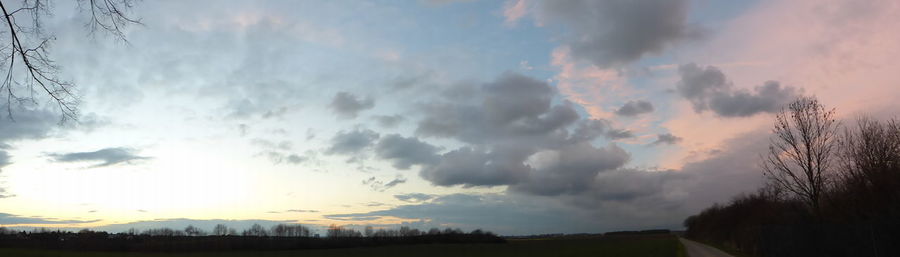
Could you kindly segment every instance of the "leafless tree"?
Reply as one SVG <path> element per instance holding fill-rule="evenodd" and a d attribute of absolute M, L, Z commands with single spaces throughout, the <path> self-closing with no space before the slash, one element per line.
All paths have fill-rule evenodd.
<path fill-rule="evenodd" d="M 77 120 L 78 112 L 79 98 L 75 91 L 75 84 L 60 78 L 58 74 L 60 69 L 49 55 L 50 46 L 55 37 L 46 33 L 43 28 L 43 19 L 52 14 L 50 4 L 54 2 L 43 0 L 24 0 L 15 5 L 10 1 L 0 0 L 0 9 L 3 13 L 6 26 L 0 29 L 0 66 L 6 69 L 6 76 L 0 79 L 0 90 L 5 96 L 7 115 L 13 119 L 13 107 L 29 104 L 38 104 L 38 95 L 46 95 L 51 105 L 57 106 L 61 113 L 61 122 L 70 119 Z M 79 0 L 80 11 L 91 15 L 86 25 L 92 35 L 98 31 L 105 32 L 118 39 L 125 41 L 124 29 L 130 24 L 140 24 L 139 20 L 129 17 L 128 12 L 133 6 L 135 0 Z"/>
<path fill-rule="evenodd" d="M 864 218 L 880 218 L 900 216 L 900 121 L 890 120 L 883 122 L 867 117 L 862 117 L 857 120 L 856 128 L 846 128 L 840 139 L 841 151 L 838 159 L 840 164 L 840 179 L 835 195 L 847 198 L 842 201 L 847 206 L 841 206 L 846 210 Z"/>
<path fill-rule="evenodd" d="M 271 230 L 273 236 L 286 237 L 308 237 L 311 231 L 306 227 L 299 224 L 278 224 L 273 226 Z"/>
<path fill-rule="evenodd" d="M 184 233 L 188 236 L 204 236 L 206 233 L 202 230 L 198 228 L 191 225 L 189 225 L 184 229 Z"/>
<path fill-rule="evenodd" d="M 269 236 L 269 232 L 265 228 L 258 224 L 253 224 L 250 229 L 246 230 L 241 234 L 244 236 L 255 236 L 264 237 Z"/>
<path fill-rule="evenodd" d="M 213 230 L 213 234 L 217 236 L 222 236 L 229 235 L 228 228 L 223 224 L 217 224 L 214 228 Z"/>
<path fill-rule="evenodd" d="M 835 137 L 839 124 L 834 118 L 834 109 L 828 110 L 816 99 L 811 97 L 801 97 L 790 104 L 777 115 L 768 153 L 763 160 L 764 173 L 773 185 L 779 188 L 791 193 L 810 207 L 817 216 L 819 214 L 820 206 L 828 181 L 828 177 L 832 164 L 831 160 L 836 144 Z"/>
<path fill-rule="evenodd" d="M 375 232 L 373 227 L 371 226 L 366 226 L 364 229 L 364 236 L 367 237 L 371 237 L 373 236 Z"/>

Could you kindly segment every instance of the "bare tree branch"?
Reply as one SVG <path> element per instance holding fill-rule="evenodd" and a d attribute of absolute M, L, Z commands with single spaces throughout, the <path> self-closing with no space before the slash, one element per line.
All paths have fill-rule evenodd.
<path fill-rule="evenodd" d="M 25 105 L 42 106 L 38 101 L 41 94 L 48 98 L 49 104 L 57 106 L 61 114 L 61 122 L 68 120 L 77 120 L 80 100 L 76 93 L 74 84 L 59 77 L 60 69 L 51 58 L 49 48 L 56 38 L 43 32 L 42 19 L 51 15 L 49 2 L 45 0 L 23 0 L 18 8 L 8 5 L 8 1 L 0 1 L 0 9 L 3 13 L 3 20 L 7 25 L 0 29 L 0 64 L 6 68 L 6 74 L 0 82 L 0 90 L 5 96 L 5 106 L 8 117 L 12 120 L 14 109 Z M 126 12 L 133 7 L 133 0 L 89 0 L 90 21 L 88 23 L 91 35 L 98 30 L 104 31 L 125 42 L 124 28 L 131 24 L 140 24 L 139 20 L 129 18 Z M 18 21 L 23 19 L 24 23 Z"/>
<path fill-rule="evenodd" d="M 764 173 L 773 185 L 780 189 L 791 193 L 804 202 L 818 214 L 822 197 L 825 193 L 832 166 L 831 158 L 834 154 L 836 142 L 835 138 L 839 124 L 834 118 L 834 110 L 826 110 L 815 98 L 803 97 L 791 103 L 777 115 L 768 154 L 763 160 Z"/>

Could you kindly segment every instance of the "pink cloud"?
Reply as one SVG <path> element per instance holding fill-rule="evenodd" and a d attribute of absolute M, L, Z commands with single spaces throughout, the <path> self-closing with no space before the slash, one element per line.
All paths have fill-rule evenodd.
<path fill-rule="evenodd" d="M 769 80 L 778 80 L 784 85 L 802 88 L 808 94 L 817 96 L 828 106 L 837 108 L 839 116 L 846 119 L 860 113 L 877 113 L 900 108 L 900 75 L 900 34 L 889 31 L 900 24 L 900 2 L 895 1 L 810 0 L 806 1 L 769 1 L 761 3 L 725 26 L 711 40 L 681 54 L 680 63 L 716 64 L 738 88 L 751 88 Z M 673 133 L 686 139 L 679 150 L 667 155 L 662 162 L 662 166 L 677 167 L 693 160 L 706 158 L 704 154 L 721 147 L 728 138 L 757 129 L 763 129 L 771 125 L 772 116 L 764 114 L 749 118 L 735 119 L 718 118 L 710 113 L 696 114 L 683 100 L 679 100 L 676 115 L 663 125 Z"/>
<path fill-rule="evenodd" d="M 571 58 L 568 47 L 559 47 L 552 52 L 552 65 L 560 70 L 553 79 L 557 81 L 557 87 L 562 95 L 585 108 L 591 118 L 611 118 L 614 114 L 604 108 L 604 100 L 629 93 L 631 89 L 624 86 L 624 78 L 618 71 L 610 69 L 601 69 L 589 64 L 579 63 Z"/>
<path fill-rule="evenodd" d="M 527 4 L 526 0 L 507 0 L 504 5 L 503 14 L 505 18 L 505 24 L 508 26 L 514 26 L 517 22 L 519 20 L 527 14 Z"/>

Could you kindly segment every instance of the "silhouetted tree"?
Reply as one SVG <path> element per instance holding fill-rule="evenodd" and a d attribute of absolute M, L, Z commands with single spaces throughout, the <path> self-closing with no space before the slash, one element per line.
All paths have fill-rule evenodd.
<path fill-rule="evenodd" d="M 50 6 L 52 2 L 45 0 L 24 0 L 13 6 L 11 1 L 0 1 L 0 9 L 3 13 L 5 25 L 0 28 L 0 32 L 5 38 L 0 40 L 0 54 L 3 58 L 6 74 L 0 82 L 0 92 L 5 93 L 6 107 L 8 115 L 11 119 L 14 104 L 36 103 L 35 93 L 46 94 L 62 113 L 62 120 L 78 118 L 78 98 L 74 91 L 74 84 L 58 77 L 59 68 L 50 56 L 48 50 L 55 37 L 46 33 L 43 27 L 43 19 L 51 14 Z M 81 11 L 90 13 L 88 25 L 91 34 L 97 31 L 104 31 L 119 39 L 124 40 L 124 28 L 132 24 L 140 24 L 138 20 L 128 17 L 127 13 L 133 5 L 133 0 L 79 0 Z"/>
<path fill-rule="evenodd" d="M 334 225 L 330 225 L 328 229 L 327 230 L 327 237 L 332 238 L 343 238 L 362 237 L 362 234 L 360 232 L 350 229 L 345 228 L 341 226 Z"/>
<path fill-rule="evenodd" d="M 189 225 L 184 229 L 184 233 L 188 236 L 204 236 L 205 234 L 205 232 L 198 228 L 191 225 Z"/>
<path fill-rule="evenodd" d="M 372 226 L 366 226 L 364 229 L 364 235 L 367 237 L 371 237 L 373 236 L 375 232 Z"/>
<path fill-rule="evenodd" d="M 258 224 L 253 224 L 249 229 L 244 231 L 243 234 L 245 236 L 259 236 L 261 237 L 268 236 L 268 232 L 265 228 Z"/>
<path fill-rule="evenodd" d="M 835 137 L 839 125 L 834 118 L 834 110 L 826 110 L 817 99 L 809 97 L 801 97 L 790 104 L 777 115 L 773 132 L 774 136 L 770 141 L 769 152 L 763 161 L 764 175 L 778 187 L 792 193 L 810 207 L 815 215 L 819 214 L 822 197 L 826 189 L 828 174 L 831 168 L 834 149 L 836 144 Z"/>
<path fill-rule="evenodd" d="M 290 237 L 306 237 L 310 236 L 311 231 L 307 228 L 301 225 L 297 224 L 293 225 L 285 224 L 279 224 L 274 226 L 271 230 L 273 236 Z"/>
<path fill-rule="evenodd" d="M 840 167 L 840 177 L 832 196 L 832 201 L 839 205 L 837 209 L 850 213 L 859 219 L 865 219 L 900 217 L 900 122 L 893 120 L 882 122 L 866 117 L 862 117 L 857 120 L 856 128 L 846 128 L 840 139 L 841 149 L 839 161 Z"/>
<path fill-rule="evenodd" d="M 217 224 L 214 228 L 212 234 L 218 236 L 224 236 L 229 234 L 228 227 L 223 224 Z"/>

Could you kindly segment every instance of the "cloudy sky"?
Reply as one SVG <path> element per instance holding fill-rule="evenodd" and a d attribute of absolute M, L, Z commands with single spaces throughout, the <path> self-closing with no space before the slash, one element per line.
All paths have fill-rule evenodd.
<path fill-rule="evenodd" d="M 762 182 L 757 156 L 765 149 L 774 111 L 798 96 L 815 96 L 847 120 L 862 114 L 888 116 L 900 107 L 900 35 L 888 31 L 900 25 L 900 4 L 896 1 L 809 0 L 789 1 L 640 0 L 636 1 L 552 1 L 530 0 L 486 1 L 408 1 L 143 1 L 131 10 L 145 25 L 125 29 L 126 43 L 87 33 L 87 17 L 75 6 L 57 2 L 43 26 L 55 37 L 50 54 L 61 68 L 60 76 L 75 83 L 82 100 L 79 122 L 59 124 L 60 114 L 48 106 L 16 106 L 13 116 L 0 118 L 0 225 L 9 226 L 84 227 L 115 230 L 137 227 L 233 224 L 292 222 L 313 225 L 356 225 L 481 228 L 504 234 L 599 232 L 625 229 L 680 228 L 681 220 L 703 208 L 743 192 L 753 192 Z"/>

